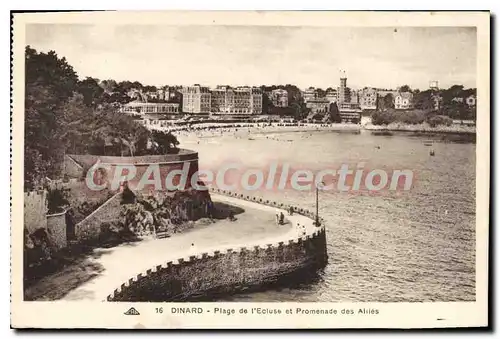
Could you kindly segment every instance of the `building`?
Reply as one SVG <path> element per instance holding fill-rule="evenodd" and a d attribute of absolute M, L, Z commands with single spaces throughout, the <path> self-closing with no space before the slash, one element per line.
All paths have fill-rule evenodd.
<path fill-rule="evenodd" d="M 158 91 L 150 91 L 145 93 L 147 100 L 154 99 L 152 100 L 157 100 L 159 99 L 159 95 Z"/>
<path fill-rule="evenodd" d="M 217 114 L 224 113 L 226 104 L 226 100 L 227 92 L 228 88 L 225 86 L 217 86 L 217 88 L 211 90 L 211 112 Z"/>
<path fill-rule="evenodd" d="M 308 108 L 312 111 L 311 112 L 310 114 L 314 114 L 318 113 L 322 114 L 327 113 L 329 109 L 330 103 L 326 98 L 320 99 L 322 98 L 317 98 L 319 99 L 314 99 L 307 101 L 306 106 Z"/>
<path fill-rule="evenodd" d="M 335 102 L 339 101 L 338 100 L 339 95 L 338 94 L 338 90 L 334 89 L 332 89 L 327 91 L 325 97 L 330 103 Z"/>
<path fill-rule="evenodd" d="M 126 94 L 128 97 L 133 98 L 140 92 L 139 90 L 135 88 L 132 88 L 128 90 Z"/>
<path fill-rule="evenodd" d="M 429 86 L 429 87 L 431 90 L 435 90 L 435 91 L 439 89 L 438 85 L 438 81 L 434 80 L 432 81 L 430 81 Z"/>
<path fill-rule="evenodd" d="M 216 88 L 211 90 L 211 112 L 215 114 L 241 115 L 262 114 L 262 92 L 259 88 L 241 87 L 233 88 L 226 86 L 219 86 Z"/>
<path fill-rule="evenodd" d="M 183 112 L 187 113 L 198 114 L 209 114 L 211 107 L 211 92 L 208 87 L 197 85 L 189 86 L 183 87 L 181 91 L 182 95 L 182 102 Z"/>
<path fill-rule="evenodd" d="M 341 103 L 350 102 L 347 85 L 347 76 L 346 78 L 344 74 L 340 79 L 340 84 L 338 92 L 338 102 Z"/>
<path fill-rule="evenodd" d="M 395 109 L 412 109 L 413 107 L 413 94 L 410 92 L 401 92 L 396 95 L 394 99 L 394 105 Z"/>
<path fill-rule="evenodd" d="M 135 88 L 131 88 L 126 94 L 128 97 L 134 100 L 140 100 L 145 101 L 146 97 L 144 95 L 141 90 Z"/>
<path fill-rule="evenodd" d="M 349 93 L 350 93 L 348 97 L 349 100 L 345 102 L 348 102 L 354 104 L 358 104 L 359 106 L 360 100 L 360 94 L 359 92 L 355 90 L 350 90 L 349 88 Z"/>
<path fill-rule="evenodd" d="M 361 90 L 360 91 L 359 96 L 359 100 L 360 108 L 363 110 L 375 110 L 377 107 L 377 97 L 378 99 L 377 91 L 373 88 L 365 88 Z"/>
<path fill-rule="evenodd" d="M 158 88 L 154 95 L 154 98 L 161 101 L 167 101 L 169 98 L 169 92 L 168 87 L 163 87 L 165 88 Z"/>
<path fill-rule="evenodd" d="M 317 93 L 315 88 L 314 87 L 310 87 L 303 91 L 302 90 L 302 94 L 305 102 L 307 103 L 308 101 L 317 99 Z"/>
<path fill-rule="evenodd" d="M 433 110 L 438 111 L 442 108 L 442 104 L 443 100 L 442 96 L 436 93 L 431 95 L 431 99 L 433 107 Z"/>
<path fill-rule="evenodd" d="M 135 101 L 127 103 L 121 106 L 120 110 L 122 113 L 133 114 L 138 114 L 142 115 L 149 114 L 176 114 L 180 113 L 179 107 L 179 103 L 152 103 L 144 102 Z"/>
<path fill-rule="evenodd" d="M 275 107 L 288 107 L 288 93 L 286 90 L 282 89 L 274 89 L 276 90 L 272 90 L 269 96 L 270 99 Z"/>
<path fill-rule="evenodd" d="M 262 114 L 263 94 L 261 89 L 259 88 L 252 88 L 252 114 Z"/>
<path fill-rule="evenodd" d="M 473 94 L 472 94 L 465 98 L 466 104 L 470 107 L 475 107 L 476 105 L 476 96 Z"/>
<path fill-rule="evenodd" d="M 359 106 L 359 104 L 351 103 L 342 103 L 344 104 L 339 104 L 339 114 L 342 122 L 347 123 L 359 123 L 361 120 L 361 115 L 362 111 Z"/>
<path fill-rule="evenodd" d="M 352 91 L 347 85 L 347 78 L 344 71 L 340 78 L 340 85 L 337 92 L 338 96 L 337 105 L 339 110 L 339 114 L 342 122 L 346 122 L 359 123 L 361 118 L 360 100 L 360 96 L 357 91 Z"/>

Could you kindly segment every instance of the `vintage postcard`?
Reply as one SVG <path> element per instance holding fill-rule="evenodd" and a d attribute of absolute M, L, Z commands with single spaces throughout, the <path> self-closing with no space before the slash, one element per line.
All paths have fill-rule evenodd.
<path fill-rule="evenodd" d="M 187 12 L 119 12 L 13 13 L 12 126 L 11 325 L 16 328 L 213 329 L 336 328 L 431 328 L 488 326 L 489 153 L 490 141 L 490 12 Z"/>

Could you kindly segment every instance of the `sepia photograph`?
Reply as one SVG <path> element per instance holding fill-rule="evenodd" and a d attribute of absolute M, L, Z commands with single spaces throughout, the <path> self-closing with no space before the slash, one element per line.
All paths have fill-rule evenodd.
<path fill-rule="evenodd" d="M 489 12 L 440 13 L 314 12 L 269 13 L 243 12 L 75 13 L 13 13 L 13 143 L 12 306 L 26 309 L 13 317 L 18 327 L 208 328 L 243 328 L 360 327 L 422 327 L 459 326 L 468 316 L 476 326 L 487 326 L 489 175 Z M 396 321 L 400 306 L 425 314 L 425 305 L 437 312 L 428 318 Z M 68 311 L 86 313 L 88 305 L 96 305 L 93 324 L 63 317 Z M 46 308 L 57 310 L 60 319 L 27 318 Z M 113 316 L 107 326 L 105 313 Z"/>

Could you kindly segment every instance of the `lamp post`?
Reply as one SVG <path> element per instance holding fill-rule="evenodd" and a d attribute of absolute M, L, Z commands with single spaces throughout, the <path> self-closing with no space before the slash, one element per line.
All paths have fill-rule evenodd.
<path fill-rule="evenodd" d="M 319 191 L 320 187 L 323 188 L 324 184 L 324 182 L 318 182 L 320 183 L 316 183 L 316 213 L 315 224 L 316 226 L 320 226 L 319 219 Z"/>

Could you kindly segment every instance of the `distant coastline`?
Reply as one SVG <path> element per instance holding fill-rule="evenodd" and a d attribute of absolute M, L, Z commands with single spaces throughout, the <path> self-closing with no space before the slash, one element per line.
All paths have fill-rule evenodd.
<path fill-rule="evenodd" d="M 262 134 L 286 132 L 305 132 L 328 131 L 358 131 L 362 130 L 373 131 L 382 131 L 432 133 L 469 134 L 476 134 L 476 125 L 454 124 L 449 126 L 443 125 L 432 127 L 428 123 L 416 124 L 393 123 L 386 125 L 374 125 L 369 122 L 358 124 L 335 123 L 331 124 L 314 124 L 310 123 L 297 125 L 298 124 L 287 124 L 273 123 L 270 125 L 266 124 L 248 123 L 221 123 L 199 124 L 194 128 L 180 127 L 163 127 L 151 126 L 150 128 L 179 133 L 184 135 L 193 133 L 201 136 L 206 134 L 212 136 L 219 133 L 228 132 L 237 133 L 237 131 L 244 132 Z"/>
<path fill-rule="evenodd" d="M 412 125 L 410 124 L 396 123 L 392 123 L 387 125 L 378 125 L 366 124 L 362 126 L 362 129 L 373 131 L 394 131 L 409 132 L 432 133 L 443 133 L 466 134 L 476 134 L 476 126 L 454 124 L 450 126 L 440 125 L 433 127 L 426 123 Z"/>

